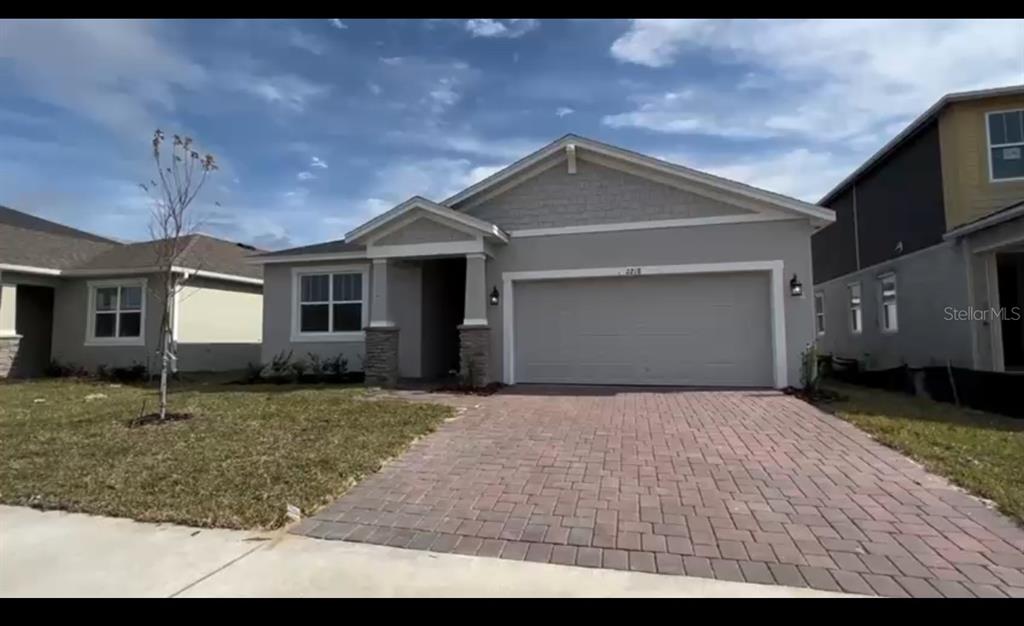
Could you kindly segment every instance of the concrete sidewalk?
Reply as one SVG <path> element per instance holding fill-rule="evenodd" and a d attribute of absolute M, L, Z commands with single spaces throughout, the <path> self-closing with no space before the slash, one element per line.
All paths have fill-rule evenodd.
<path fill-rule="evenodd" d="M 797 588 L 718 581 L 709 579 L 602 570 L 417 551 L 300 537 L 277 531 L 268 533 L 194 528 L 164 524 L 145 524 L 128 520 L 0 506 L 0 597 L 41 596 L 128 596 L 161 597 L 247 596 L 506 597 L 836 597 L 844 595 Z"/>

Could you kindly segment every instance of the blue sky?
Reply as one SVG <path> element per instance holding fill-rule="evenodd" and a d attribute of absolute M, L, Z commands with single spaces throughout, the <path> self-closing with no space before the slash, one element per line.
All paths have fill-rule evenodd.
<path fill-rule="evenodd" d="M 0 203 L 102 234 L 133 240 L 147 238 L 150 201 L 136 183 L 152 178 L 149 142 L 154 128 L 191 135 L 222 164 L 195 205 L 208 233 L 273 249 L 331 239 L 416 193 L 440 200 L 569 131 L 812 201 L 813 202 L 945 92 L 1024 83 L 1024 21 L 486 20 L 356 20 L 343 18 L 293 21 L 0 21 Z"/>

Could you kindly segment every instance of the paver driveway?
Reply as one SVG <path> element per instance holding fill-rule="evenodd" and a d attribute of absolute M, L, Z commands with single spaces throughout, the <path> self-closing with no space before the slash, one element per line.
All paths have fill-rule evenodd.
<path fill-rule="evenodd" d="M 462 398 L 473 406 L 293 530 L 311 536 L 430 550 L 593 567 L 624 569 L 895 596 L 1024 596 L 1024 529 L 850 425 L 795 398 L 771 391 L 705 391 L 628 388 L 546 388 L 519 386 L 486 398 Z"/>

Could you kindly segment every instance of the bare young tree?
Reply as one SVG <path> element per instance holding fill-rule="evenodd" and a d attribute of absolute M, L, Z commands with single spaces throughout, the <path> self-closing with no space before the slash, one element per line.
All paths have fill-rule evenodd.
<path fill-rule="evenodd" d="M 152 152 L 159 179 L 139 184 L 154 199 L 150 223 L 150 234 L 155 246 L 157 272 L 160 276 L 157 295 L 161 310 L 159 353 L 160 357 L 160 388 L 159 419 L 166 420 L 168 375 L 171 364 L 176 358 L 172 333 L 174 295 L 189 277 L 187 272 L 178 277 L 179 259 L 188 248 L 189 236 L 197 232 L 199 223 L 190 209 L 210 173 L 219 168 L 211 154 L 201 156 L 193 147 L 193 139 L 174 134 L 169 153 L 164 155 L 165 134 L 157 128 L 152 139 Z M 196 260 L 191 260 L 191 271 L 200 269 Z"/>

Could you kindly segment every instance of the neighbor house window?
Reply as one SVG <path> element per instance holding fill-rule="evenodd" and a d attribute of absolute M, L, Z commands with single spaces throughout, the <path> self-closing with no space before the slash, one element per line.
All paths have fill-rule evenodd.
<path fill-rule="evenodd" d="M 89 283 L 89 314 L 87 334 L 87 343 L 143 344 L 145 281 L 115 282 L 103 281 Z"/>
<path fill-rule="evenodd" d="M 1024 180 L 1024 109 L 1014 111 L 994 112 L 987 114 L 990 170 L 990 177 L 992 181 L 1014 180 Z"/>
<path fill-rule="evenodd" d="M 851 332 L 855 334 L 861 333 L 862 329 L 862 314 L 861 287 L 859 283 L 853 283 L 848 286 L 849 292 L 849 305 L 850 327 Z"/>
<path fill-rule="evenodd" d="M 820 292 L 815 294 L 814 298 L 815 312 L 815 322 L 816 330 L 818 335 L 825 335 L 825 322 L 824 299 L 824 294 Z"/>
<path fill-rule="evenodd" d="M 895 275 L 890 274 L 879 277 L 880 283 L 881 322 L 883 332 L 896 332 L 898 328 L 897 309 L 897 292 L 896 279 Z"/>
<path fill-rule="evenodd" d="M 329 271 L 304 271 L 295 275 L 297 303 L 295 331 L 297 335 L 337 337 L 342 338 L 353 333 L 361 333 L 366 321 L 364 316 L 366 275 L 363 269 L 347 270 Z"/>

